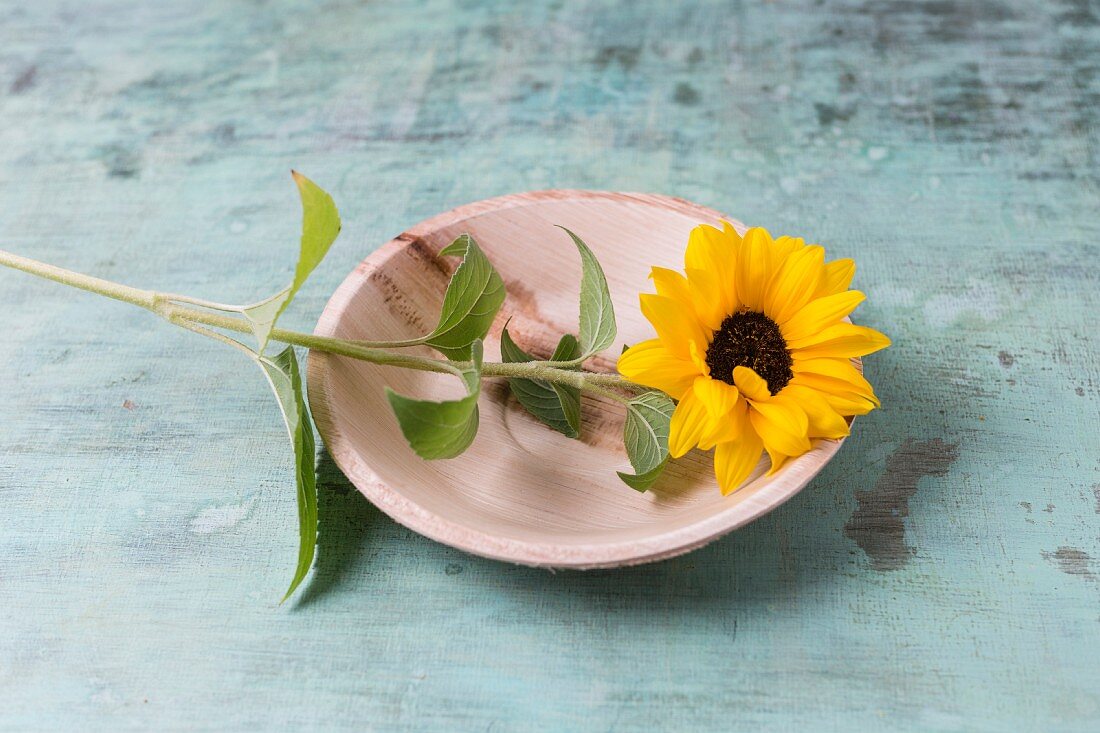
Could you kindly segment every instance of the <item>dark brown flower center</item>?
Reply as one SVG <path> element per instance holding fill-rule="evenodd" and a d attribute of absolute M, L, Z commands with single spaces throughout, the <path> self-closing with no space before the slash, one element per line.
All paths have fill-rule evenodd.
<path fill-rule="evenodd" d="M 792 360 L 778 325 L 761 312 L 743 311 L 726 317 L 714 335 L 705 357 L 712 378 L 734 385 L 733 370 L 738 366 L 749 367 L 766 381 L 771 394 L 777 394 L 793 377 Z"/>

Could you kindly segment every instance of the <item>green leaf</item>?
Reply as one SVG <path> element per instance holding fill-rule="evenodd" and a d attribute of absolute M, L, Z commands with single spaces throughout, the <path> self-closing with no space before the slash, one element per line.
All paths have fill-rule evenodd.
<path fill-rule="evenodd" d="M 273 329 L 278 318 L 288 301 L 290 292 L 288 287 L 265 300 L 243 307 L 241 311 L 250 324 L 258 345 L 258 349 L 261 354 L 266 347 Z"/>
<path fill-rule="evenodd" d="M 472 359 L 469 366 L 460 373 L 469 393 L 461 399 L 441 402 L 412 399 L 399 394 L 387 387 L 386 394 L 404 435 L 413 450 L 425 460 L 452 458 L 462 453 L 471 443 L 476 435 L 479 423 L 478 400 L 480 392 L 480 374 L 482 359 L 482 344 L 479 340 L 468 346 Z"/>
<path fill-rule="evenodd" d="M 617 332 L 613 305 L 604 273 L 596 257 L 582 239 L 565 227 L 559 227 L 571 237 L 580 252 L 582 263 L 582 275 L 580 291 L 580 306 L 579 339 L 583 359 L 605 349 L 613 343 Z"/>
<path fill-rule="evenodd" d="M 241 311 L 249 321 L 258 343 L 258 352 L 263 353 L 277 321 L 308 277 L 322 260 L 340 232 L 341 224 L 337 209 L 330 195 L 300 173 L 292 170 L 292 175 L 298 187 L 303 209 L 303 223 L 299 256 L 293 280 L 288 287 L 264 301 L 245 307 Z"/>
<path fill-rule="evenodd" d="M 667 458 L 655 468 L 645 473 L 638 475 L 631 474 L 623 472 L 616 472 L 622 481 L 632 488 L 640 492 L 644 492 L 652 486 L 663 472 L 667 464 Z"/>
<path fill-rule="evenodd" d="M 632 398 L 629 403 L 624 429 L 624 443 L 632 466 L 637 475 L 618 473 L 622 480 L 636 490 L 645 491 L 655 482 L 668 460 L 668 441 L 671 418 L 675 408 L 674 402 L 663 392 L 650 391 Z"/>
<path fill-rule="evenodd" d="M 521 378 L 512 378 L 508 380 L 512 392 L 523 407 L 543 423 L 571 438 L 578 438 L 580 434 L 580 388 L 548 383 L 544 381 Z M 516 345 L 505 326 L 501 338 L 501 351 L 502 361 L 508 363 L 535 361 L 533 357 Z M 561 337 L 551 361 L 571 361 L 581 356 L 578 340 L 569 333 Z"/>
<path fill-rule="evenodd" d="M 571 334 L 565 334 L 561 338 L 553 353 L 550 358 L 550 361 L 572 361 L 579 357 L 581 352 L 579 343 L 577 338 Z"/>
<path fill-rule="evenodd" d="M 495 269 L 470 235 L 464 233 L 439 253 L 443 256 L 460 255 L 464 258 L 452 276 L 445 294 L 438 325 L 422 342 L 432 346 L 453 360 L 469 359 L 470 344 L 484 338 L 504 300 L 506 293 L 504 283 Z"/>
<path fill-rule="evenodd" d="M 294 448 L 300 540 L 297 567 L 292 581 L 284 597 L 283 602 L 292 595 L 309 572 L 315 553 L 318 522 L 315 465 L 315 442 L 312 422 L 305 403 L 300 372 L 293 346 L 288 346 L 275 357 L 257 357 L 257 361 L 265 373 L 279 403 Z"/>

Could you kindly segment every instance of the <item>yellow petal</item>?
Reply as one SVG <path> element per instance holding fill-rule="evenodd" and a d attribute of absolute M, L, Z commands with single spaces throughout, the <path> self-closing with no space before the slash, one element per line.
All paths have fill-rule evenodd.
<path fill-rule="evenodd" d="M 755 402 L 764 402 L 771 399 L 771 394 L 766 381 L 758 375 L 750 367 L 738 366 L 733 369 L 733 378 L 736 386 L 742 395 Z"/>
<path fill-rule="evenodd" d="M 847 390 L 870 398 L 877 402 L 872 387 L 869 383 L 851 363 L 847 358 L 814 358 L 795 360 L 792 365 L 792 371 L 796 374 L 815 375 L 837 381 Z"/>
<path fill-rule="evenodd" d="M 814 297 L 823 276 L 824 248 L 816 246 L 804 247 L 789 255 L 775 273 L 764 297 L 764 313 L 777 323 L 782 324 L 796 314 Z"/>
<path fill-rule="evenodd" d="M 731 313 L 736 309 L 737 299 L 733 275 L 736 267 L 738 249 L 741 245 L 741 238 L 731 226 L 723 231 L 708 225 L 699 225 L 691 231 L 685 257 L 685 270 L 692 279 L 692 271 L 701 271 L 713 273 L 713 284 L 714 294 L 719 300 L 718 305 L 723 313 Z"/>
<path fill-rule="evenodd" d="M 652 267 L 650 277 L 654 282 L 658 295 L 673 299 L 689 309 L 694 308 L 688 280 L 680 273 L 670 269 L 658 267 Z"/>
<path fill-rule="evenodd" d="M 704 327 L 712 332 L 718 330 L 724 318 L 739 306 L 728 312 L 724 304 L 731 299 L 735 299 L 732 294 L 733 284 L 732 279 L 723 284 L 719 280 L 719 273 L 712 270 L 704 270 L 697 268 L 687 268 L 686 272 L 689 283 L 690 293 L 695 311 Z M 732 292 L 728 295 L 723 291 L 727 289 Z"/>
<path fill-rule="evenodd" d="M 764 475 L 772 475 L 781 469 L 784 464 L 792 457 L 776 452 L 772 450 L 768 450 L 768 453 L 770 461 L 770 466 Z"/>
<path fill-rule="evenodd" d="M 788 256 L 800 250 L 806 245 L 802 238 L 797 238 L 783 235 L 775 238 L 772 249 L 773 253 L 773 264 L 777 268 L 783 263 Z"/>
<path fill-rule="evenodd" d="M 724 265 L 724 258 L 722 254 L 726 243 L 723 231 L 711 225 L 702 224 L 693 228 L 689 234 L 688 246 L 685 251 L 685 268 L 695 268 L 711 270 Z"/>
<path fill-rule="evenodd" d="M 861 394 L 857 392 L 848 384 L 838 380 L 807 372 L 796 372 L 789 386 L 803 386 L 811 388 L 823 396 L 832 408 L 842 416 L 862 415 L 867 413 L 879 406 L 878 400 L 873 393 L 867 394 Z"/>
<path fill-rule="evenodd" d="M 704 379 L 698 379 L 694 382 L 693 389 L 697 398 L 706 406 L 713 419 L 718 420 L 726 418 L 739 399 L 739 390 L 734 386 L 708 377 Z"/>
<path fill-rule="evenodd" d="M 832 261 L 825 265 L 825 273 L 818 292 L 818 297 L 840 293 L 849 288 L 856 271 L 856 265 L 853 259 L 845 258 Z"/>
<path fill-rule="evenodd" d="M 693 361 L 680 359 L 669 352 L 659 339 L 651 339 L 631 346 L 626 352 L 619 357 L 617 368 L 620 374 L 627 379 L 662 391 L 677 399 L 690 389 L 699 372 Z"/>
<path fill-rule="evenodd" d="M 849 382 L 814 373 L 805 372 L 797 373 L 791 383 L 809 387 L 816 390 L 826 396 L 831 394 L 842 395 L 867 401 L 874 407 L 880 406 L 880 402 L 868 384 L 865 388 L 858 387 Z"/>
<path fill-rule="evenodd" d="M 779 324 L 781 332 L 789 347 L 794 348 L 800 339 L 805 339 L 835 324 L 853 311 L 865 298 L 864 294 L 858 291 L 846 291 L 813 300 L 785 322 Z"/>
<path fill-rule="evenodd" d="M 723 232 L 734 244 L 734 246 L 740 246 L 743 236 L 733 225 L 730 221 L 722 219 L 721 223 L 722 223 Z"/>
<path fill-rule="evenodd" d="M 652 324 L 665 347 L 674 355 L 684 359 L 690 359 L 689 342 L 708 344 L 709 334 L 705 332 L 692 310 L 673 299 L 659 295 L 643 294 L 639 296 L 642 314 Z"/>
<path fill-rule="evenodd" d="M 788 345 L 791 349 L 793 358 L 836 357 L 857 357 L 866 355 L 887 347 L 891 344 L 890 339 L 874 329 L 843 322 L 828 327 L 817 333 Z"/>
<path fill-rule="evenodd" d="M 704 433 L 699 442 L 698 447 L 702 450 L 709 450 L 722 443 L 737 440 L 741 437 L 742 432 L 737 422 L 732 421 L 727 419 L 726 421 L 713 423 L 710 430 Z"/>
<path fill-rule="evenodd" d="M 810 437 L 815 438 L 837 439 L 849 435 L 850 431 L 847 421 L 831 407 L 826 399 L 817 391 L 801 385 L 790 384 L 780 393 L 790 397 L 806 412 L 809 424 L 808 433 Z"/>
<path fill-rule="evenodd" d="M 689 352 L 691 360 L 700 374 L 710 377 L 710 369 L 705 360 L 706 344 L 701 348 L 697 342 L 693 341 L 689 343 Z"/>
<path fill-rule="evenodd" d="M 720 443 L 716 446 L 714 461 L 716 477 L 723 495 L 727 495 L 739 488 L 750 475 L 759 461 L 763 446 L 762 439 L 748 426 L 737 440 Z"/>
<path fill-rule="evenodd" d="M 850 393 L 822 392 L 823 396 L 833 409 L 843 416 L 865 415 L 877 407 L 877 403 L 860 396 Z"/>
<path fill-rule="evenodd" d="M 753 428 L 760 436 L 769 452 L 774 452 L 789 456 L 799 456 L 810 448 L 808 436 L 808 419 L 806 414 L 794 400 L 777 395 L 770 402 L 752 403 L 749 415 Z"/>
<path fill-rule="evenodd" d="M 708 378 L 695 380 L 693 389 L 698 400 L 706 406 L 711 420 L 710 428 L 700 437 L 699 447 L 704 450 L 708 450 L 718 443 L 735 439 L 739 435 L 737 422 L 731 417 L 731 413 L 739 403 L 739 392 L 736 387 L 721 381 Z"/>
<path fill-rule="evenodd" d="M 669 441 L 669 450 L 671 458 L 679 458 L 696 446 L 705 433 L 709 431 L 712 426 L 711 418 L 706 406 L 697 397 L 694 390 L 689 390 L 678 403 L 671 419 Z M 698 379 L 708 379 L 702 377 Z"/>
<path fill-rule="evenodd" d="M 747 231 L 741 244 L 737 270 L 736 287 L 738 298 L 744 306 L 750 310 L 761 310 L 763 306 L 763 293 L 771 274 L 772 238 L 766 230 L 760 227 L 755 227 Z"/>

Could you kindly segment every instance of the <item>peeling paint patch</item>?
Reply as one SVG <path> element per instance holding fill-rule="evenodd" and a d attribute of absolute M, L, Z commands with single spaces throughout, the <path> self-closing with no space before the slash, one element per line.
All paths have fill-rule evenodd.
<path fill-rule="evenodd" d="M 190 521 L 190 531 L 197 534 L 208 534 L 232 528 L 245 518 L 250 511 L 255 501 L 255 497 L 251 497 L 242 503 L 234 504 L 217 505 L 205 508 Z"/>
<path fill-rule="evenodd" d="M 823 127 L 830 127 L 837 121 L 845 122 L 851 119 L 851 118 L 856 111 L 854 106 L 841 108 L 831 104 L 821 103 L 815 103 L 814 106 L 819 125 Z"/>
<path fill-rule="evenodd" d="M 1100 483 L 1098 483 L 1093 485 L 1092 490 L 1094 495 L 1095 501 L 1095 513 L 1100 515 Z"/>
<path fill-rule="evenodd" d="M 681 82 L 675 88 L 673 96 L 673 101 L 678 104 L 684 106 L 692 106 L 698 104 L 701 98 L 700 94 L 694 87 L 689 84 Z"/>
<path fill-rule="evenodd" d="M 106 167 L 108 177 L 113 178 L 127 179 L 139 177 L 141 168 L 141 159 L 140 154 L 121 145 L 110 145 L 103 150 L 101 157 Z"/>
<path fill-rule="evenodd" d="M 906 542 L 904 518 L 909 515 L 908 501 L 916 494 L 920 479 L 926 476 L 945 476 L 958 456 L 958 445 L 937 438 L 927 441 L 908 439 L 889 456 L 885 471 L 870 491 L 856 491 L 858 506 L 845 525 L 845 535 L 854 541 L 866 554 L 875 570 L 890 571 L 902 568 L 916 551 Z"/>
<path fill-rule="evenodd" d="M 1077 548 L 1066 546 L 1061 546 L 1054 552 L 1043 551 L 1042 555 L 1044 559 L 1053 564 L 1062 572 L 1096 582 L 1098 579 L 1096 574 L 1091 570 L 1090 565 L 1092 558 L 1085 552 Z"/>
<path fill-rule="evenodd" d="M 37 66 L 31 65 L 22 71 L 16 79 L 12 83 L 10 87 L 10 92 L 14 95 L 21 94 L 33 87 L 37 80 Z"/>
<path fill-rule="evenodd" d="M 637 66 L 642 50 L 640 46 L 606 46 L 600 50 L 595 60 L 595 65 L 602 70 L 607 68 L 613 63 L 617 63 L 625 70 L 629 72 Z"/>

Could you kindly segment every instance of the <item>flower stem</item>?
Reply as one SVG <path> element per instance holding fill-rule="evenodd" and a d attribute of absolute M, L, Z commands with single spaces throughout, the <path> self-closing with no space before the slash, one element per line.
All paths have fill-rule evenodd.
<path fill-rule="evenodd" d="M 249 351 L 244 345 L 206 327 L 211 327 L 243 334 L 252 334 L 252 327 L 244 317 L 192 307 L 184 303 L 232 312 L 234 307 L 179 295 L 140 289 L 72 271 L 5 251 L 0 249 L 0 265 L 147 309 L 173 324 Z M 457 374 L 468 364 L 385 350 L 391 347 L 416 345 L 419 340 L 370 342 L 342 339 L 274 328 L 269 336 L 272 340 L 383 365 L 438 373 Z M 527 378 L 569 386 L 606 395 L 613 389 L 632 391 L 645 390 L 643 386 L 624 380 L 619 374 L 586 372 L 562 366 L 572 366 L 571 362 L 532 361 L 511 363 L 489 362 L 482 364 L 482 377 Z"/>
<path fill-rule="evenodd" d="M 50 280 L 152 310 L 155 304 L 156 292 L 135 288 L 99 278 L 78 273 L 8 252 L 0 249 L 0 264 Z"/>

